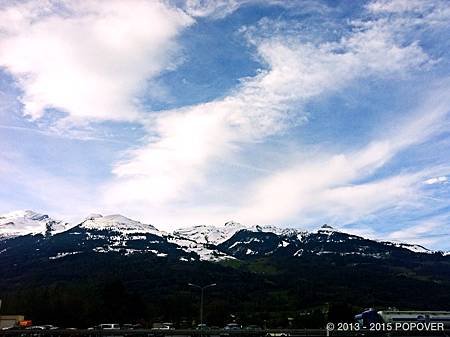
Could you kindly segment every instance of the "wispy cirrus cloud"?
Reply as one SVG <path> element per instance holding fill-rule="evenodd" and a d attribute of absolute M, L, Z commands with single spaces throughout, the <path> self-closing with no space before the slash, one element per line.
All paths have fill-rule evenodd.
<path fill-rule="evenodd" d="M 434 216 L 426 219 L 422 219 L 406 226 L 399 230 L 394 231 L 387 234 L 384 239 L 387 240 L 402 242 L 412 242 L 416 244 L 424 245 L 429 247 L 432 246 L 445 249 L 447 240 L 450 237 L 449 214 L 443 214 L 442 215 Z"/>
<path fill-rule="evenodd" d="M 448 178 L 445 176 L 438 176 L 440 177 L 436 177 L 430 178 L 424 181 L 424 183 L 428 185 L 441 184 L 447 184 L 448 182 Z"/>
<path fill-rule="evenodd" d="M 257 55 L 266 68 L 254 77 L 241 79 L 241 85 L 227 96 L 221 99 L 177 110 L 161 112 L 147 123 L 151 135 L 146 145 L 128 153 L 126 158 L 115 166 L 114 171 L 117 179 L 111 182 L 106 189 L 108 205 L 139 204 L 138 208 L 147 209 L 153 207 L 156 200 L 158 204 L 189 199 L 193 188 L 210 184 L 205 178 L 220 160 L 224 162 L 248 143 L 264 141 L 266 137 L 277 134 L 306 121 L 308 116 L 302 105 L 317 96 L 338 92 L 355 80 L 372 76 L 381 77 L 404 73 L 427 65 L 430 61 L 428 55 L 415 43 L 399 43 L 396 32 L 387 27 L 375 24 L 370 26 L 354 28 L 353 32 L 336 42 L 303 43 L 292 37 L 277 36 L 267 39 L 241 32 L 256 46 Z M 246 215 L 241 214 L 246 221 L 257 221 Z M 283 216 L 275 218 L 281 222 Z M 147 186 L 143 190 L 138 186 Z"/>
<path fill-rule="evenodd" d="M 424 193 L 421 191 L 423 179 L 430 174 L 428 170 L 404 173 L 380 178 L 366 180 L 388 163 L 401 151 L 424 142 L 446 130 L 442 126 L 450 111 L 450 102 L 447 93 L 450 88 L 448 83 L 439 82 L 422 100 L 421 106 L 409 114 L 410 121 L 403 120 L 402 125 L 390 130 L 388 126 L 380 132 L 379 139 L 374 140 L 359 150 L 347 153 L 325 155 L 308 163 L 301 162 L 279 171 L 268 177 L 256 182 L 248 194 L 248 198 L 240 212 L 240 217 L 250 222 L 260 222 L 267 218 L 269 222 L 278 222 L 288 219 L 302 218 L 311 223 L 329 220 L 342 224 L 353 222 L 366 218 L 385 208 L 409 206 L 422 206 Z"/>
<path fill-rule="evenodd" d="M 194 17 L 206 17 L 218 19 L 223 18 L 232 13 L 238 9 L 243 5 L 252 1 L 253 0 L 199 0 L 186 0 L 182 2 L 182 7 L 186 12 Z"/>
<path fill-rule="evenodd" d="M 429 24 L 443 23 L 450 16 L 450 12 L 447 1 L 443 0 L 377 0 L 368 3 L 366 6 L 369 11 L 373 13 L 382 14 L 418 14 L 424 23 Z"/>

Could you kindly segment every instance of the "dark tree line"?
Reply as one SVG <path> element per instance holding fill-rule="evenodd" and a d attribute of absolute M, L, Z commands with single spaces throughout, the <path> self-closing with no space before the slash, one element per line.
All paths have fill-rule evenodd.
<path fill-rule="evenodd" d="M 351 321 L 356 313 L 368 307 L 384 308 L 393 306 L 403 309 L 423 309 L 448 310 L 450 305 L 450 269 L 447 260 L 401 259 L 385 259 L 382 264 L 378 259 L 360 257 L 322 256 L 305 256 L 301 258 L 270 258 L 221 264 L 204 262 L 185 262 L 155 257 L 151 254 L 124 256 L 117 254 L 93 254 L 87 257 L 80 254 L 57 260 L 26 261 L 22 265 L 12 268 L 7 261 L 0 261 L 0 295 L 3 300 L 2 314 L 24 314 L 38 324 L 49 323 L 64 327 L 87 327 L 104 322 L 139 323 L 148 326 L 155 322 L 173 322 L 180 327 L 190 327 L 198 323 L 199 311 L 199 292 L 186 285 L 190 282 L 200 284 L 218 283 L 216 287 L 207 289 L 205 299 L 205 321 L 211 326 L 221 326 L 232 321 L 272 328 L 282 327 L 303 328 L 314 328 L 323 327 L 326 321 Z"/>

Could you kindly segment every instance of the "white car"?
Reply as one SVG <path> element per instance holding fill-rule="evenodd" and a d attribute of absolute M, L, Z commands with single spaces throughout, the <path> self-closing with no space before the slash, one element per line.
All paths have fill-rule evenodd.
<path fill-rule="evenodd" d="M 118 330 L 120 329 L 120 325 L 116 323 L 110 323 L 106 324 L 101 324 L 97 327 L 102 330 Z"/>

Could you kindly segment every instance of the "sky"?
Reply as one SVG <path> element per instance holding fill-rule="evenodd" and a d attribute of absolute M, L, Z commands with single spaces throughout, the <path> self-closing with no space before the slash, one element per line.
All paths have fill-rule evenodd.
<path fill-rule="evenodd" d="M 76 222 L 91 213 L 122 214 L 166 230 L 197 224 L 222 224 L 231 219 L 246 224 L 268 224 L 312 230 L 326 223 L 340 229 L 371 238 L 418 243 L 434 249 L 450 250 L 450 25 L 450 3 L 446 0 L 301 1 L 261 0 L 148 0 L 22 1 L 0 0 L 0 213 L 26 208 Z"/>

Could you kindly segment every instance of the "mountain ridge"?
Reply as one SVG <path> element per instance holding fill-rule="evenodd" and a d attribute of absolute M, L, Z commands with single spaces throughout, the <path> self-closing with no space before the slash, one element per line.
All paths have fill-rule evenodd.
<path fill-rule="evenodd" d="M 209 225 L 198 225 L 181 228 L 170 232 L 159 230 L 153 225 L 139 222 L 119 214 L 108 215 L 90 214 L 80 223 L 74 226 L 59 220 L 54 220 L 47 215 L 27 210 L 8 213 L 0 216 L 1 241 L 28 235 L 39 236 L 52 236 L 61 250 L 47 258 L 55 259 L 65 257 L 85 251 L 85 247 L 89 247 L 96 253 L 120 252 L 126 255 L 151 251 L 160 257 L 165 257 L 171 252 L 184 252 L 177 255 L 179 259 L 188 261 L 197 256 L 198 260 L 217 261 L 229 259 L 245 259 L 258 256 L 281 255 L 300 256 L 306 252 L 319 255 L 328 254 L 355 254 L 379 257 L 391 250 L 404 249 L 418 254 L 423 253 L 448 255 L 443 252 L 437 252 L 415 244 L 374 240 L 337 230 L 328 225 L 324 225 L 314 232 L 292 228 L 284 228 L 268 225 L 256 225 L 248 226 L 232 221 L 226 222 L 223 226 Z M 75 236 L 79 242 L 75 245 L 84 248 L 78 251 L 68 243 L 73 244 Z M 58 242 L 66 242 L 72 249 L 64 250 L 64 244 Z"/>

